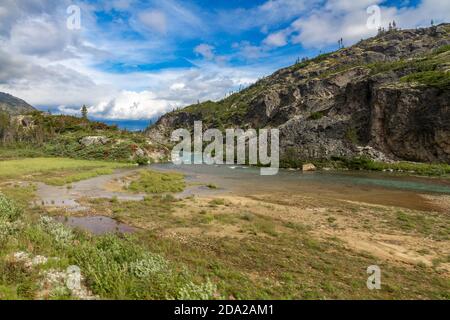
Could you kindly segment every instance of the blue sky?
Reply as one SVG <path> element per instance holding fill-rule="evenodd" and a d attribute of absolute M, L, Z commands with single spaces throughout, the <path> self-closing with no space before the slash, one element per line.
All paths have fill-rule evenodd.
<path fill-rule="evenodd" d="M 372 17 L 374 4 L 379 8 L 379 24 L 386 27 L 394 19 L 402 29 L 429 25 L 431 18 L 437 23 L 450 21 L 450 1 L 434 0 L 395 1 L 369 0 L 217 0 L 165 1 L 114 0 L 110 1 L 30 0 L 1 0 L 0 8 L 0 91 L 8 92 L 24 99 L 42 109 L 65 113 L 78 113 L 81 104 L 87 104 L 92 117 L 103 119 L 149 119 L 172 109 L 208 99 L 217 100 L 240 87 L 244 87 L 282 67 L 290 65 L 299 57 L 313 57 L 319 53 L 336 50 L 338 39 L 343 38 L 346 45 L 351 45 L 359 40 L 376 34 L 376 28 L 368 26 L 367 21 Z M 73 18 L 73 11 L 66 11 L 73 4 L 80 9 L 80 29 L 69 29 L 66 22 Z"/>

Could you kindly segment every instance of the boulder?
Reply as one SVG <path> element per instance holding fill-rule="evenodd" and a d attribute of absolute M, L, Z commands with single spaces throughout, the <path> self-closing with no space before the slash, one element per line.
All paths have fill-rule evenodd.
<path fill-rule="evenodd" d="M 302 171 L 316 171 L 317 169 L 315 165 L 311 163 L 306 163 L 308 164 L 304 164 L 302 167 Z"/>
<path fill-rule="evenodd" d="M 137 157 L 142 157 L 146 156 L 146 154 L 143 149 L 142 149 L 138 147 L 134 152 L 134 156 Z"/>
<path fill-rule="evenodd" d="M 102 144 L 103 145 L 109 142 L 111 140 L 104 136 L 86 136 L 80 140 L 80 144 L 81 144 L 86 147 L 92 145 L 98 145 Z"/>

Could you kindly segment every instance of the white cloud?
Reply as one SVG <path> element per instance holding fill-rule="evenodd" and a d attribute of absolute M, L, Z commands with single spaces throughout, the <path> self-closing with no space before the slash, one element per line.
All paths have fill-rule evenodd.
<path fill-rule="evenodd" d="M 185 88 L 187 86 L 183 83 L 174 83 L 174 84 L 170 86 L 170 90 L 175 90 L 173 91 L 180 90 L 181 90 Z"/>
<path fill-rule="evenodd" d="M 267 37 L 264 41 L 265 44 L 275 46 L 282 46 L 286 45 L 285 39 L 289 36 L 291 44 L 300 44 L 304 47 L 309 48 L 324 48 L 337 43 L 338 39 L 343 38 L 346 45 L 351 45 L 361 39 L 376 35 L 377 30 L 369 29 L 366 24 L 369 16 L 366 10 L 369 6 L 376 4 L 380 5 L 381 11 L 381 25 L 387 28 L 389 22 L 395 20 L 400 28 L 413 28 L 417 26 L 429 26 L 431 18 L 437 23 L 450 20 L 450 2 L 437 0 L 424 0 L 415 7 L 407 7 L 401 8 L 382 6 L 383 0 L 363 0 L 359 1 L 349 0 L 328 0 L 322 7 L 311 10 L 310 12 L 297 19 L 288 27 L 274 32 Z"/>
<path fill-rule="evenodd" d="M 126 10 L 130 8 L 133 1 L 134 0 L 114 0 L 113 2 L 112 0 L 111 6 L 115 9 L 122 10 Z"/>
<path fill-rule="evenodd" d="M 366 28 L 366 7 L 382 0 L 330 0 L 325 2 L 321 0 L 269 0 L 261 5 L 246 9 L 239 9 L 216 12 L 206 12 L 193 4 L 173 0 L 153 1 L 116 0 L 108 3 L 96 3 L 80 2 L 82 9 L 82 31 L 70 32 L 65 28 L 66 8 L 72 0 L 3 0 L 0 4 L 0 91 L 6 91 L 26 100 L 32 104 L 44 108 L 50 107 L 65 112 L 78 113 L 81 104 L 87 104 L 91 115 L 100 118 L 136 119 L 153 117 L 170 109 L 209 99 L 214 100 L 221 98 L 231 90 L 250 83 L 274 70 L 287 60 L 282 50 L 275 50 L 290 43 L 315 48 L 337 44 L 337 39 L 342 37 L 347 45 L 374 32 Z M 428 25 L 432 17 L 437 23 L 449 19 L 450 1 L 425 0 L 415 7 L 404 8 L 382 7 L 382 18 L 385 25 L 394 18 L 400 27 L 413 27 L 418 24 Z M 132 68 L 141 64 L 157 64 L 181 57 L 177 51 L 180 38 L 184 41 L 195 39 L 202 44 L 192 49 L 203 58 L 191 62 L 196 67 L 170 70 L 120 73 L 118 65 Z M 249 42 L 244 39 L 235 43 L 231 52 L 223 53 L 206 42 L 211 40 L 212 31 L 229 32 L 242 32 L 252 28 L 262 31 L 266 36 L 262 43 Z M 95 12 L 114 9 L 121 11 L 107 29 L 98 24 Z M 248 67 L 230 66 L 235 60 L 244 61 Z M 137 38 L 127 38 L 130 30 L 140 34 Z M 259 65 L 260 59 L 270 55 L 271 60 Z M 125 20 L 121 16 L 124 12 L 132 18 Z"/>
<path fill-rule="evenodd" d="M 281 47 L 287 45 L 287 41 L 286 36 L 287 38 L 286 32 L 282 31 L 274 33 L 273 33 L 264 39 L 263 43 L 269 46 L 274 47 Z"/>
<path fill-rule="evenodd" d="M 194 48 L 194 52 L 200 55 L 209 60 L 212 60 L 215 56 L 214 51 L 214 47 L 210 45 L 206 44 L 200 44 Z"/>
<path fill-rule="evenodd" d="M 103 118 L 120 119 L 148 119 L 166 112 L 176 106 L 176 101 L 171 101 L 163 99 L 159 99 L 156 94 L 150 91 L 135 92 L 131 91 L 122 91 L 115 97 L 109 101 L 102 102 L 97 105 L 88 108 L 90 115 Z"/>
<path fill-rule="evenodd" d="M 159 10 L 148 10 L 139 14 L 139 19 L 142 23 L 153 31 L 155 31 L 159 33 L 166 33 L 167 31 L 167 19 L 165 13 Z"/>
<path fill-rule="evenodd" d="M 248 61 L 251 61 L 267 56 L 267 52 L 263 47 L 252 44 L 248 41 L 240 41 L 242 42 L 232 44 L 232 47 L 237 50 L 236 56 L 243 58 Z"/>

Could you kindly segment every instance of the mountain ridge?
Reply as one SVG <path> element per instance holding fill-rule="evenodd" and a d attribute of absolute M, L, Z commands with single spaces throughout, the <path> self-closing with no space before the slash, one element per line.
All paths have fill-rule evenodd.
<path fill-rule="evenodd" d="M 2 92 L 0 92 L 0 111 L 3 111 L 8 113 L 12 115 L 18 115 L 27 113 L 35 111 L 37 111 L 36 109 L 25 101 L 10 94 Z"/>
<path fill-rule="evenodd" d="M 181 127 L 192 129 L 193 121 L 202 120 L 205 128 L 239 127 L 244 128 L 280 128 L 280 156 L 301 159 L 328 159 L 332 157 L 352 157 L 366 155 L 375 159 L 405 160 L 423 162 L 450 162 L 450 36 L 450 23 L 428 28 L 405 30 L 392 30 L 362 41 L 350 47 L 316 57 L 279 70 L 242 91 L 217 102 L 208 101 L 163 115 L 157 123 L 146 130 L 146 134 L 161 143 L 167 143 L 171 131 Z"/>

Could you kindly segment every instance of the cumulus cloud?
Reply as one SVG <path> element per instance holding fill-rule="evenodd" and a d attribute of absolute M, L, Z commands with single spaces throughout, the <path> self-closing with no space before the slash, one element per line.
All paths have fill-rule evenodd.
<path fill-rule="evenodd" d="M 10 39 L 11 37 L 10 45 L 25 54 L 46 55 L 52 53 L 63 51 L 66 47 L 70 40 L 69 38 L 70 34 L 69 32 L 61 32 L 61 27 L 59 27 L 54 23 L 53 23 L 46 17 L 38 17 L 25 20 L 21 23 L 16 24 L 11 28 Z M 45 35 L 45 40 L 44 42 L 41 35 Z"/>
<path fill-rule="evenodd" d="M 342 37 L 347 45 L 376 31 L 366 28 L 366 8 L 373 4 L 384 5 L 383 0 L 312 0 L 268 0 L 261 4 L 238 9 L 205 10 L 193 4 L 174 0 L 157 1 L 117 0 L 101 2 L 78 2 L 82 9 L 82 30 L 70 31 L 65 28 L 66 8 L 73 0 L 2 0 L 0 6 L 0 91 L 8 92 L 44 109 L 50 108 L 68 113 L 78 113 L 82 104 L 88 105 L 91 117 L 114 119 L 136 119 L 151 118 L 172 109 L 200 101 L 220 99 L 229 91 L 249 84 L 286 63 L 291 57 L 284 55 L 284 47 L 300 44 L 308 48 L 319 48 L 337 44 L 337 39 Z M 413 27 L 419 24 L 428 25 L 431 16 L 437 23 L 449 19 L 450 1 L 424 0 L 415 6 L 394 7 L 382 6 L 382 24 L 395 19 L 401 27 Z M 152 70 L 150 66 L 182 58 L 188 61 L 195 67 Z M 224 50 L 227 39 L 212 42 L 213 36 L 237 33 Z M 242 38 L 248 31 L 264 37 Z M 104 12 L 108 18 L 98 20 L 98 12 Z M 198 45 L 192 47 L 193 38 Z M 192 58 L 196 53 L 201 59 Z M 130 67 L 133 72 L 122 70 Z M 207 42 L 218 44 L 216 48 Z"/>
<path fill-rule="evenodd" d="M 287 38 L 286 32 L 282 31 L 274 33 L 273 33 L 264 39 L 263 43 L 269 46 L 276 47 L 281 47 L 286 45 L 287 43 L 287 41 L 286 36 Z"/>
<path fill-rule="evenodd" d="M 300 44 L 304 47 L 309 48 L 324 48 L 337 43 L 338 39 L 343 38 L 345 44 L 350 45 L 361 39 L 376 35 L 377 30 L 367 28 L 367 21 L 369 17 L 367 10 L 368 6 L 379 5 L 381 10 L 381 26 L 387 27 L 389 23 L 395 20 L 398 26 L 405 28 L 413 28 L 417 26 L 428 26 L 432 18 L 436 23 L 447 21 L 450 17 L 450 2 L 435 0 L 424 0 L 414 7 L 403 7 L 399 8 L 392 6 L 383 6 L 384 1 L 380 0 L 363 0 L 359 1 L 347 0 L 327 0 L 323 6 L 312 9 L 306 14 L 292 22 L 290 26 L 273 32 L 266 37 L 264 44 L 275 46 L 284 46 L 288 44 L 287 37 L 291 44 Z"/>
<path fill-rule="evenodd" d="M 122 91 L 115 97 L 109 101 L 102 102 L 94 106 L 88 108 L 90 114 L 96 117 L 115 119 L 148 119 L 164 113 L 176 106 L 176 101 L 171 101 L 163 99 L 159 99 L 155 93 L 150 91 L 135 92 L 131 91 Z"/>

